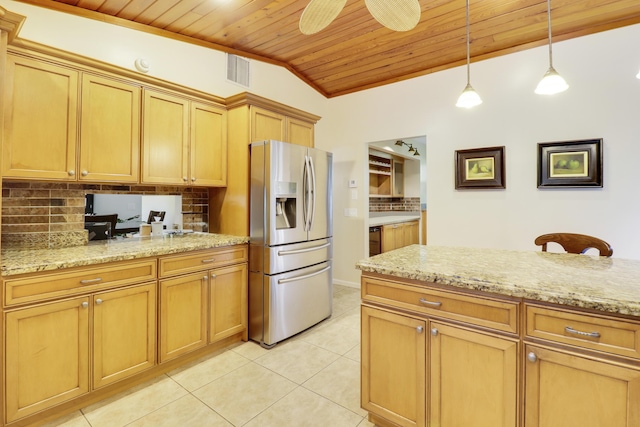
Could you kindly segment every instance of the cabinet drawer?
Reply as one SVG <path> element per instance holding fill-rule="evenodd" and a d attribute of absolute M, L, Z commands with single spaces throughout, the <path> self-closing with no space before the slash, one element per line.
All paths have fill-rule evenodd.
<path fill-rule="evenodd" d="M 640 324 L 625 320 L 571 311 L 527 305 L 526 310 L 526 336 L 534 337 L 620 355 L 636 358 L 640 358 Z"/>
<path fill-rule="evenodd" d="M 131 261 L 112 263 L 101 266 L 83 268 L 43 274 L 37 273 L 17 278 L 5 278 L 4 283 L 5 306 L 9 306 L 28 302 L 44 300 L 85 292 L 91 292 L 96 290 L 132 284 L 156 279 L 156 262 L 154 258 L 141 261 Z"/>
<path fill-rule="evenodd" d="M 437 290 L 366 277 L 362 278 L 362 296 L 363 300 L 419 312 L 427 315 L 461 321 L 475 325 L 512 333 L 518 333 L 518 303 L 487 298 L 465 295 L 453 292 Z"/>
<path fill-rule="evenodd" d="M 237 246 L 194 252 L 182 255 L 178 255 L 163 257 L 159 259 L 159 273 L 160 277 L 172 276 L 174 275 L 193 272 L 246 261 L 248 252 L 246 245 L 237 245 Z"/>

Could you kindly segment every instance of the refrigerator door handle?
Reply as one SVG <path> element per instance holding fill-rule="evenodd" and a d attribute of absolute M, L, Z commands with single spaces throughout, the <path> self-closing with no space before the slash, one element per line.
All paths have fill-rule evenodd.
<path fill-rule="evenodd" d="M 311 224 L 311 203 L 312 201 L 310 195 L 312 182 L 311 179 L 311 169 L 310 160 L 309 156 L 305 155 L 304 178 L 304 201 L 303 205 L 304 207 L 304 231 L 309 231 Z"/>
<path fill-rule="evenodd" d="M 316 197 L 316 177 L 313 159 L 310 155 L 309 157 L 310 171 L 312 184 L 311 188 L 312 196 L 311 209 L 311 213 L 309 223 L 309 231 L 313 227 L 314 217 L 315 219 Z"/>
<path fill-rule="evenodd" d="M 287 283 L 301 280 L 313 277 L 323 273 L 331 269 L 331 265 L 316 272 L 304 275 L 293 277 L 292 278 L 280 279 L 278 280 L 278 284 L 283 284 Z"/>
<path fill-rule="evenodd" d="M 285 255 L 291 255 L 305 253 L 310 252 L 321 249 L 331 246 L 331 242 L 321 245 L 303 249 L 291 250 L 278 251 L 278 255 L 280 256 Z"/>

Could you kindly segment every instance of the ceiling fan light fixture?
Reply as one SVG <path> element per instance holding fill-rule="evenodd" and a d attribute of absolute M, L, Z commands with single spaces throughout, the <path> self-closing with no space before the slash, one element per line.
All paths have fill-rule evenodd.
<path fill-rule="evenodd" d="M 324 29 L 337 17 L 344 7 L 346 0 L 311 0 L 304 10 L 299 21 L 299 28 L 302 33 L 306 35 L 314 34 Z"/>
<path fill-rule="evenodd" d="M 554 68 L 552 60 L 552 41 L 551 18 L 551 11 L 550 0 L 547 0 L 548 33 L 549 61 L 549 68 L 535 89 L 535 93 L 545 95 L 553 95 L 567 90 L 569 86 L 566 82 Z"/>
<path fill-rule="evenodd" d="M 469 26 L 470 28 L 469 17 L 469 0 L 466 0 L 466 45 L 467 67 L 467 85 L 459 97 L 456 103 L 456 107 L 467 108 L 471 108 L 480 104 L 483 102 L 478 93 L 473 88 L 470 83 L 470 33 Z"/>

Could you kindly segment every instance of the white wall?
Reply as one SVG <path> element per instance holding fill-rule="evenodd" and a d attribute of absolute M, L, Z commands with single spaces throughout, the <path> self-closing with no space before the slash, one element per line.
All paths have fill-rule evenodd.
<path fill-rule="evenodd" d="M 335 276 L 345 282 L 357 283 L 360 275 L 352 266 L 365 255 L 364 248 L 354 248 L 352 242 L 361 241 L 367 222 L 364 196 L 355 202 L 342 196 L 347 179 L 362 179 L 365 173 L 364 141 L 392 139 L 400 135 L 426 135 L 428 228 L 429 244 L 532 250 L 540 250 L 532 242 L 540 234 L 559 231 L 589 234 L 605 239 L 613 246 L 615 257 L 640 259 L 640 205 L 636 175 L 640 168 L 640 80 L 634 78 L 640 67 L 640 24 L 620 29 L 554 44 L 554 66 L 570 84 L 569 91 L 549 97 L 534 95 L 533 90 L 548 67 L 548 51 L 545 47 L 471 64 L 471 82 L 484 100 L 483 104 L 471 110 L 458 109 L 454 105 L 466 82 L 466 70 L 462 67 L 330 100 L 330 115 L 325 118 L 332 133 L 318 144 L 337 153 L 336 158 L 343 168 L 336 168 L 335 227 L 336 231 Z M 537 142 L 604 138 L 604 189 L 537 189 Z M 454 186 L 454 150 L 497 145 L 506 146 L 506 190 L 455 191 Z M 340 217 L 344 207 L 358 207 L 358 218 Z"/>
<path fill-rule="evenodd" d="M 324 117 L 316 127 L 316 147 L 334 152 L 334 276 L 337 283 L 358 284 L 359 274 L 353 265 L 365 256 L 367 219 L 366 156 L 368 142 L 394 139 L 409 135 L 426 135 L 428 227 L 429 244 L 537 250 L 532 241 L 539 234 L 557 231 L 577 232 L 599 236 L 613 245 L 617 257 L 640 259 L 636 243 L 640 240 L 639 202 L 636 179 L 640 154 L 640 81 L 634 77 L 640 67 L 640 24 L 554 44 L 554 65 L 571 86 L 567 92 L 550 97 L 537 96 L 532 91 L 549 65 L 546 46 L 473 64 L 470 79 L 485 103 L 471 110 L 460 110 L 453 105 L 467 82 L 464 66 L 383 87 L 327 100 L 284 69 L 252 60 L 254 75 L 252 92 Z M 94 21 L 53 12 L 10 0 L 0 0 L 0 6 L 28 17 L 20 36 L 132 69 L 135 58 L 143 55 L 151 62 L 152 75 L 225 97 L 245 90 L 225 81 L 223 53 Z M 604 138 L 604 189 L 537 190 L 536 185 L 537 142 Z M 454 150 L 497 145 L 506 145 L 506 190 L 454 191 Z M 348 179 L 358 179 L 358 199 L 352 200 Z M 342 216 L 346 207 L 357 209 L 357 217 Z"/>

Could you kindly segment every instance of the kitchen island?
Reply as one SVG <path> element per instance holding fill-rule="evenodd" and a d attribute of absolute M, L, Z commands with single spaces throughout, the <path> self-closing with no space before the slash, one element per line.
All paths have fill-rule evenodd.
<path fill-rule="evenodd" d="M 413 245 L 360 261 L 357 266 L 362 272 L 362 407 L 370 412 L 370 421 L 382 426 L 462 425 L 467 426 L 581 426 L 635 427 L 640 425 L 640 267 L 639 261 L 581 255 L 471 248 L 437 247 Z"/>
<path fill-rule="evenodd" d="M 103 241 L 84 246 L 56 249 L 7 249 L 2 251 L 3 317 L 4 350 L 3 355 L 4 389 L 2 426 L 32 426 L 93 403 L 215 351 L 247 338 L 248 238 L 216 234 L 194 233 L 180 236 L 168 235 L 161 237 Z"/>

